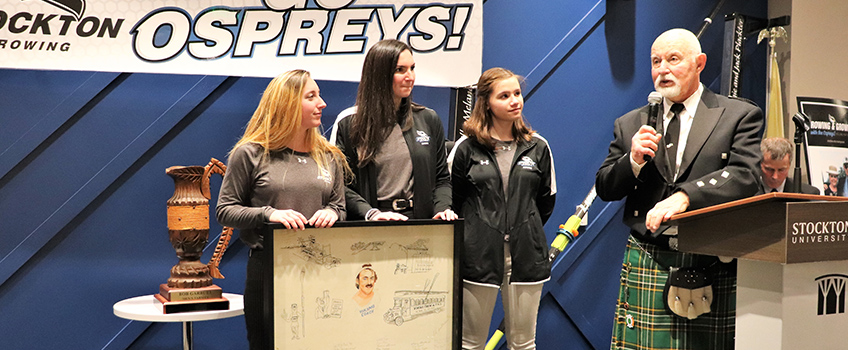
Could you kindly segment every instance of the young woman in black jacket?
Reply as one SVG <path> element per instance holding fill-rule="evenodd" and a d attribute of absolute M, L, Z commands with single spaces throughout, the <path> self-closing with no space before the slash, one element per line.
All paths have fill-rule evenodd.
<path fill-rule="evenodd" d="M 550 278 L 550 265 L 547 258 L 547 243 L 543 226 L 553 211 L 556 189 L 553 160 L 547 141 L 528 127 L 523 118 L 523 99 L 518 76 L 503 68 L 492 68 L 483 73 L 477 84 L 477 98 L 471 117 L 463 125 L 465 136 L 457 141 L 449 160 L 452 166 L 453 206 L 465 220 L 462 271 L 463 281 L 463 349 L 484 349 L 499 287 L 502 293 L 508 347 L 513 350 L 535 349 L 536 322 L 543 283 Z"/>

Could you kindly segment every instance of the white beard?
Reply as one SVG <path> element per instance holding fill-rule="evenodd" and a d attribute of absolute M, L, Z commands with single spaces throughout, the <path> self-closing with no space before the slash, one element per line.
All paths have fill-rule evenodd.
<path fill-rule="evenodd" d="M 681 88 L 677 79 L 677 78 L 670 74 L 666 75 L 659 75 L 654 82 L 655 90 L 661 94 L 664 98 L 669 99 L 675 98 L 681 94 Z M 665 87 L 660 87 L 659 84 L 663 80 L 670 80 L 674 82 L 673 86 Z"/>

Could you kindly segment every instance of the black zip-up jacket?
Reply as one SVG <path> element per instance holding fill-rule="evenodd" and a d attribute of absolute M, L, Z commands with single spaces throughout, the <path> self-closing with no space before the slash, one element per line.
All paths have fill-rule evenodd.
<path fill-rule="evenodd" d="M 509 174 L 508 198 L 504 198 L 503 184 L 496 157 L 492 150 L 473 139 L 463 137 L 458 140 L 449 158 L 453 191 L 453 208 L 465 220 L 462 274 L 464 281 L 498 286 L 502 283 L 504 270 L 504 241 L 507 234 L 512 260 L 511 283 L 540 283 L 550 278 L 550 263 L 547 256 L 548 246 L 543 226 L 552 213 L 555 202 L 556 187 L 553 160 L 547 141 L 535 133 L 529 142 L 519 141 Z"/>
<path fill-rule="evenodd" d="M 412 111 L 413 127 L 403 133 L 412 161 L 413 187 L 413 219 L 431 219 L 436 213 L 451 208 L 451 187 L 449 170 L 446 161 L 445 138 L 441 120 L 433 109 L 425 108 Z M 345 155 L 354 175 L 354 181 L 347 186 L 345 198 L 348 220 L 362 220 L 370 209 L 377 207 L 377 177 L 375 165 L 371 163 L 362 168 L 358 166 L 358 154 L 350 138 L 350 129 L 351 116 L 340 116 L 330 141 L 335 142 Z"/>

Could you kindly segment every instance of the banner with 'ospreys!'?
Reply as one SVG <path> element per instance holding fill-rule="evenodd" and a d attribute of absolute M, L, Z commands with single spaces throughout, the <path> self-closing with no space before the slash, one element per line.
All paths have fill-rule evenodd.
<path fill-rule="evenodd" d="M 433 86 L 464 86 L 475 82 L 482 68 L 482 0 L 446 0 L 431 3 L 426 0 L 169 0 L 145 0 L 123 1 L 97 0 L 0 0 L 0 68 L 67 70 L 272 77 L 284 71 L 297 68 L 309 70 L 318 80 L 358 81 L 365 52 L 380 39 L 398 39 L 410 45 L 415 58 L 418 84 Z"/>

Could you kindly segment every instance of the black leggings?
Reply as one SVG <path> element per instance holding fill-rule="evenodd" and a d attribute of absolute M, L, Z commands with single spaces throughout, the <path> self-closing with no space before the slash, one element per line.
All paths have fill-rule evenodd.
<path fill-rule="evenodd" d="M 263 276 L 263 250 L 251 250 L 249 260 L 247 266 L 246 281 L 244 295 L 244 314 L 247 330 L 247 336 L 251 350 L 264 350 L 269 349 L 268 337 L 265 331 L 265 322 L 263 314 L 264 305 Z"/>

